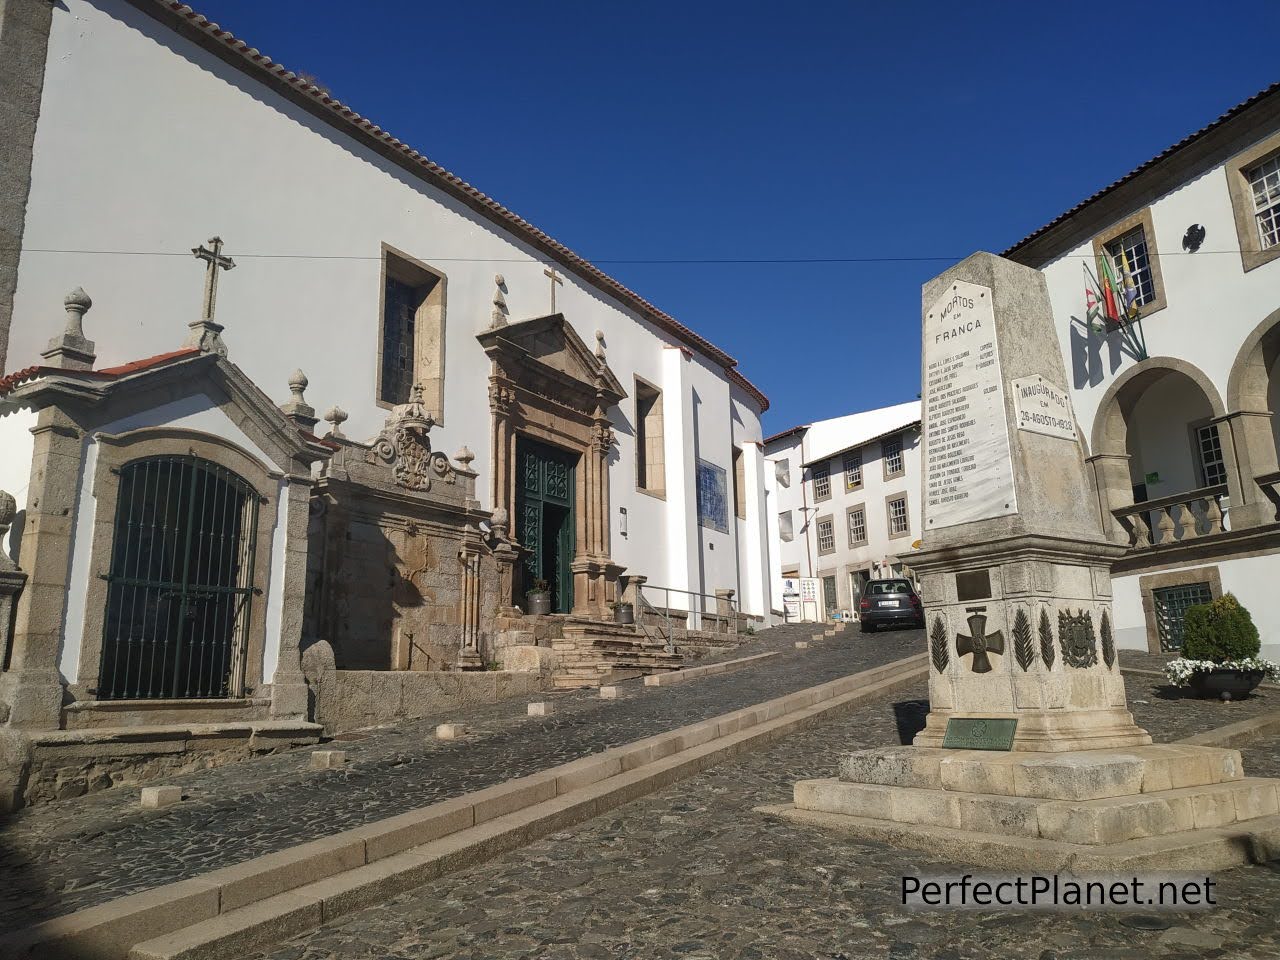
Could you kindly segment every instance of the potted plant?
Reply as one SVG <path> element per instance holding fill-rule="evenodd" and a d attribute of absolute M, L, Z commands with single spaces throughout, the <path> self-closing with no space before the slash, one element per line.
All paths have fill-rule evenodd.
<path fill-rule="evenodd" d="M 526 593 L 526 599 L 527 613 L 535 615 L 548 615 L 551 611 L 551 596 L 547 581 L 543 579 L 535 579 L 532 586 Z"/>
<path fill-rule="evenodd" d="M 618 624 L 634 624 L 634 607 L 632 603 L 621 601 L 613 605 L 614 622 Z"/>
<path fill-rule="evenodd" d="M 1188 688 L 1199 697 L 1215 697 L 1226 701 L 1247 695 L 1266 678 L 1280 679 L 1280 664 L 1257 657 L 1260 647 L 1259 633 L 1248 611 L 1230 593 L 1212 602 L 1188 608 L 1185 616 L 1182 656 L 1167 663 L 1164 671 L 1175 687 Z"/>

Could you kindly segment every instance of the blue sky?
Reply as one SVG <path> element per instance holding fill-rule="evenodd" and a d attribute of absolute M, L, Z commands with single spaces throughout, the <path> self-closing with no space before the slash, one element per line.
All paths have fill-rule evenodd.
<path fill-rule="evenodd" d="M 1280 3 L 1256 3 L 1231 26 L 1216 18 L 1226 8 L 1181 1 L 1155 4 L 925 3 L 428 3 L 409 0 L 191 0 L 198 10 L 291 69 L 312 74 L 337 97 L 518 213 L 740 359 L 740 368 L 772 398 L 765 430 L 915 398 L 918 389 L 920 285 L 975 249 L 999 251 L 1278 78 L 1264 39 L 1280 32 Z M 894 263 L 609 263 L 613 260 L 753 260 L 861 257 L 919 258 Z"/>

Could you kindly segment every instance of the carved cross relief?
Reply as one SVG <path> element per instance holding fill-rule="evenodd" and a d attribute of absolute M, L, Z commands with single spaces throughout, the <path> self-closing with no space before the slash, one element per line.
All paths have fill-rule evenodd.
<path fill-rule="evenodd" d="M 987 615 L 974 609 L 968 617 L 970 635 L 956 634 L 956 652 L 961 656 L 972 653 L 971 668 L 973 673 L 986 673 L 992 670 L 989 654 L 1004 654 L 1005 644 L 1002 631 L 997 630 L 990 634 L 986 633 Z"/>

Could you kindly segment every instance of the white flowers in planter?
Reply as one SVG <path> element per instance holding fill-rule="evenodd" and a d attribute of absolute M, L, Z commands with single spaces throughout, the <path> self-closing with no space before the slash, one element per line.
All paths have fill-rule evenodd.
<path fill-rule="evenodd" d="M 1189 685 L 1193 676 L 1199 673 L 1209 673 L 1219 670 L 1234 670 L 1246 672 L 1262 671 L 1265 679 L 1275 682 L 1280 682 L 1280 663 L 1256 657 L 1251 657 L 1239 660 L 1219 662 L 1208 660 L 1196 660 L 1180 658 L 1169 661 L 1164 667 L 1164 671 L 1171 684 L 1176 687 L 1185 687 Z"/>

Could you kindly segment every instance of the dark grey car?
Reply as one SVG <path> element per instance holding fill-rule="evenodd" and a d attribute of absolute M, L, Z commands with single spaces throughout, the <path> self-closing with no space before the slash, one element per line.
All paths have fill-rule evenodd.
<path fill-rule="evenodd" d="M 917 628 L 923 628 L 925 624 L 922 603 L 910 581 L 901 578 L 868 581 L 865 586 L 859 605 L 860 626 L 863 632 L 871 632 L 883 625 L 911 626 Z"/>

